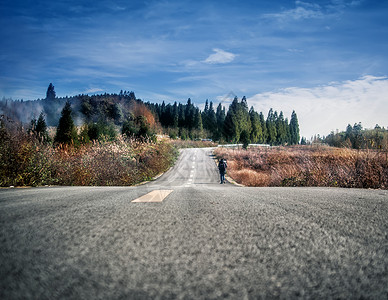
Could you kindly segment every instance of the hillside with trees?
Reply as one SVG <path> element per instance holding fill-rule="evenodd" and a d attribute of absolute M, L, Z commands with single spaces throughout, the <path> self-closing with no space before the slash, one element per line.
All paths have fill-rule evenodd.
<path fill-rule="evenodd" d="M 293 111 L 290 121 L 284 117 L 283 112 L 279 113 L 270 109 L 265 119 L 263 112 L 256 112 L 252 106 L 249 110 L 247 100 L 245 96 L 240 100 L 235 97 L 227 110 L 220 102 L 215 109 L 213 102 L 206 100 L 203 112 L 189 98 L 185 104 L 179 103 L 145 103 L 136 97 L 134 92 L 121 91 L 119 94 L 81 95 L 70 97 L 56 97 L 55 87 L 51 82 L 46 93 L 46 98 L 32 101 L 16 101 L 4 99 L 0 103 L 0 110 L 2 114 L 12 119 L 17 120 L 24 124 L 31 124 L 29 129 L 37 133 L 36 119 L 38 115 L 41 122 L 43 117 L 47 126 L 57 127 L 57 133 L 54 142 L 59 143 L 83 143 L 102 138 L 113 139 L 120 133 L 139 138 L 155 138 L 155 133 L 168 134 L 171 138 L 192 139 L 211 139 L 215 141 L 233 143 L 257 143 L 275 145 L 289 145 L 298 144 L 300 139 L 297 115 Z M 64 134 L 62 128 L 67 126 L 68 131 Z"/>
<path fill-rule="evenodd" d="M 384 127 L 380 127 L 377 123 L 374 129 L 363 129 L 362 125 L 361 123 L 357 123 L 352 126 L 349 123 L 345 131 L 335 133 L 331 132 L 328 136 L 322 138 L 318 137 L 315 137 L 315 142 L 325 143 L 331 146 L 338 147 L 343 147 L 357 149 L 371 149 L 388 150 L 388 131 Z"/>

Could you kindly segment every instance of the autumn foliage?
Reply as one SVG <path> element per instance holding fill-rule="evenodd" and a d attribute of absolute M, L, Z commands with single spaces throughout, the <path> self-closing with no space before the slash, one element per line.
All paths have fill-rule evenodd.
<path fill-rule="evenodd" d="M 54 146 L 42 143 L 32 134 L 28 134 L 19 124 L 3 118 L 0 125 L 0 186 L 31 186 L 54 185 L 133 185 L 152 178 L 162 172 L 166 171 L 173 163 L 177 153 L 171 144 L 160 142 L 156 143 L 126 138 L 120 135 L 113 141 L 96 141 L 83 145 L 61 144 Z"/>

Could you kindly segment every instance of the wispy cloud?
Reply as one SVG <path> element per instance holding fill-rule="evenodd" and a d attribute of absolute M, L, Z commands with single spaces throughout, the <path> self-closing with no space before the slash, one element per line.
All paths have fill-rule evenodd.
<path fill-rule="evenodd" d="M 367 128 L 374 127 L 377 122 L 380 126 L 388 126 L 387 114 L 388 108 L 388 77 L 365 76 L 353 81 L 336 82 L 321 86 L 310 88 L 302 88 L 294 87 L 283 89 L 277 91 L 258 94 L 248 99 L 248 103 L 253 106 L 259 111 L 267 112 L 271 108 L 278 111 L 282 110 L 288 117 L 294 109 L 297 113 L 302 135 L 308 138 L 315 134 L 327 135 L 332 130 L 345 130 L 348 123 L 352 124 L 362 122 L 363 126 Z"/>
<path fill-rule="evenodd" d="M 295 1 L 295 8 L 287 9 L 277 13 L 271 13 L 263 15 L 264 19 L 265 18 L 276 20 L 281 22 L 306 20 L 311 19 L 322 19 L 326 17 L 332 16 L 336 16 L 341 13 L 346 9 L 350 7 L 358 6 L 363 2 L 362 0 L 356 1 L 337 0 L 333 0 L 325 5 L 320 5 L 320 4 L 301 1 Z"/>
<path fill-rule="evenodd" d="M 92 94 L 100 92 L 102 92 L 105 90 L 101 88 L 92 87 L 90 88 L 89 88 L 85 91 L 81 93 L 84 94 Z"/>
<path fill-rule="evenodd" d="M 230 52 L 229 52 L 219 49 L 216 48 L 212 50 L 216 53 L 211 54 L 204 62 L 210 64 L 224 64 L 232 62 L 235 59 L 236 55 Z"/>
<path fill-rule="evenodd" d="M 295 20 L 312 19 L 323 18 L 324 14 L 320 5 L 316 4 L 308 3 L 300 1 L 296 1 L 295 4 L 296 7 L 291 9 L 285 10 L 281 12 L 277 13 L 265 14 L 264 16 L 265 18 L 276 19 L 280 21 Z"/>

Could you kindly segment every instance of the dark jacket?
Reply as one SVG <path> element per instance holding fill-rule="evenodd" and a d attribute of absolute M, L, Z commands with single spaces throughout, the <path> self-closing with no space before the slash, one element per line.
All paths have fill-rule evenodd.
<path fill-rule="evenodd" d="M 227 168 L 227 164 L 225 160 L 220 160 L 218 166 L 219 172 L 221 173 L 225 173 Z"/>

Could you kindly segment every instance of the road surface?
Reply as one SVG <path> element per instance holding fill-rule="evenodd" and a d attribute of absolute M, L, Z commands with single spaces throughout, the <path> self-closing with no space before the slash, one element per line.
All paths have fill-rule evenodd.
<path fill-rule="evenodd" d="M 0 299 L 209 299 L 306 298 L 315 299 L 340 298 L 344 299 L 355 298 L 388 299 L 388 191 L 327 188 L 246 188 L 228 184 L 220 185 L 216 168 L 209 149 L 189 149 L 183 150 L 175 167 L 155 181 L 136 187 L 56 187 L 0 190 Z M 166 197 L 160 202 L 131 202 L 150 193 L 153 200 L 156 193 Z"/>

